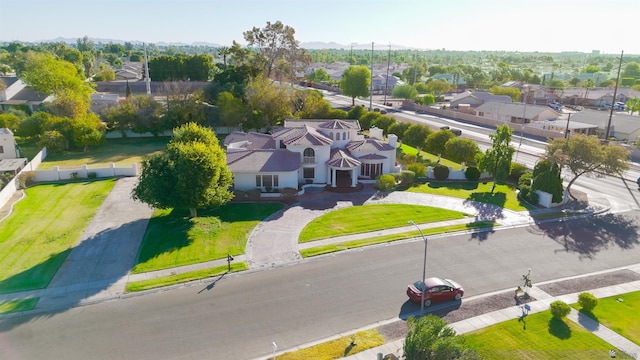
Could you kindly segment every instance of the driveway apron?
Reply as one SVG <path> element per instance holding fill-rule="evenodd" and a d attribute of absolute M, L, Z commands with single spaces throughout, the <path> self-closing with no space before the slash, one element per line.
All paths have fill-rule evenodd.
<path fill-rule="evenodd" d="M 38 304 L 38 308 L 44 308 L 84 302 L 107 295 L 116 296 L 123 293 L 127 275 L 134 264 L 137 252 L 153 210 L 145 204 L 131 199 L 131 191 L 137 181 L 137 177 L 119 179 L 69 255 L 45 291 L 49 296 L 42 298 Z"/>

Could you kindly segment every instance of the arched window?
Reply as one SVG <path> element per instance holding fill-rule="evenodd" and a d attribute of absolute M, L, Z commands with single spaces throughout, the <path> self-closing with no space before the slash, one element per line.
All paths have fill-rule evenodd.
<path fill-rule="evenodd" d="M 340 133 L 338 133 L 340 132 L 336 133 L 336 140 L 340 140 Z"/>
<path fill-rule="evenodd" d="M 303 153 L 303 163 L 307 163 L 307 164 L 311 163 L 315 163 L 315 151 L 311 148 L 306 148 Z"/>
<path fill-rule="evenodd" d="M 345 132 L 343 132 L 343 140 L 347 140 L 347 133 Z"/>
<path fill-rule="evenodd" d="M 329 134 L 330 139 L 333 140 L 334 139 L 334 135 L 331 131 Z"/>

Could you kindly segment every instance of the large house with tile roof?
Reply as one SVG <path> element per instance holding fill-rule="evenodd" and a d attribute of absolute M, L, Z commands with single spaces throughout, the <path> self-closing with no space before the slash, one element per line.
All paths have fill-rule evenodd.
<path fill-rule="evenodd" d="M 224 142 L 227 152 L 227 163 L 234 176 L 234 189 L 244 191 L 257 189 L 263 192 L 286 188 L 298 189 L 302 184 L 321 184 L 333 187 L 357 187 L 360 181 L 373 180 L 380 175 L 399 171 L 396 162 L 397 135 L 388 134 L 388 141 L 383 140 L 382 129 L 372 128 L 368 137 L 361 134 L 361 128 L 358 120 L 286 120 L 283 127 L 276 130 L 271 134 L 235 132 L 227 136 Z"/>

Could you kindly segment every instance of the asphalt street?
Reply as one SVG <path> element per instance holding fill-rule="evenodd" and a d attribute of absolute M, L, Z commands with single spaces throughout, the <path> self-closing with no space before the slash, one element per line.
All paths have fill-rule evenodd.
<path fill-rule="evenodd" d="M 99 358 L 184 359 L 207 358 L 229 358 L 248 359 L 269 354 L 274 340 L 281 350 L 417 311 L 417 306 L 408 302 L 404 292 L 407 284 L 419 277 L 422 271 L 423 241 L 418 239 L 395 244 L 371 247 L 318 258 L 297 264 L 224 277 L 207 283 L 83 307 L 24 317 L 0 319 L 0 344 L 6 353 L 20 359 L 57 358 L 76 359 Z M 534 283 L 569 276 L 634 264 L 638 261 L 638 227 L 640 211 L 607 216 L 602 220 L 587 219 L 577 222 L 553 223 L 499 230 L 490 233 L 429 237 L 427 274 L 451 276 L 465 285 L 466 297 L 515 287 L 521 276 L 530 267 Z"/>

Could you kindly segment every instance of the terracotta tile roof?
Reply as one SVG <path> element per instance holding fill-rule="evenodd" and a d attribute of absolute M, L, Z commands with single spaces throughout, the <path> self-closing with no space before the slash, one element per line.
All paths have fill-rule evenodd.
<path fill-rule="evenodd" d="M 225 137 L 224 144 L 227 147 L 233 143 L 245 141 L 248 142 L 240 147 L 247 150 L 268 149 L 275 149 L 275 141 L 272 135 L 253 132 L 247 133 L 236 131 Z"/>
<path fill-rule="evenodd" d="M 372 154 L 368 154 L 361 157 L 358 159 L 371 160 L 380 160 L 387 159 L 387 157 L 379 154 L 371 153 Z"/>
<path fill-rule="evenodd" d="M 318 129 L 356 129 L 360 130 L 361 128 L 358 120 L 337 120 L 316 119 L 314 120 L 284 120 L 284 128 L 293 128 L 298 127 L 309 126 Z"/>
<path fill-rule="evenodd" d="M 346 149 L 353 152 L 374 152 L 390 150 L 395 150 L 395 148 L 387 143 L 379 139 L 367 138 L 367 139 L 355 141 L 352 141 L 347 144 Z"/>
<path fill-rule="evenodd" d="M 360 166 L 361 162 L 352 157 L 349 153 L 341 149 L 335 148 L 337 149 L 332 149 L 331 153 L 330 158 L 326 163 L 326 165 L 337 168 L 352 168 Z"/>
<path fill-rule="evenodd" d="M 288 146 L 291 145 L 314 146 L 324 146 L 333 144 L 333 140 L 330 139 L 317 131 L 315 128 L 306 125 L 301 128 L 286 128 L 274 135 L 274 138 L 282 138 L 283 143 Z"/>
<path fill-rule="evenodd" d="M 272 150 L 254 150 L 240 151 L 227 153 L 227 164 L 233 173 L 246 173 L 269 172 L 287 172 L 299 170 L 300 165 L 300 154 L 284 149 L 274 149 Z"/>

